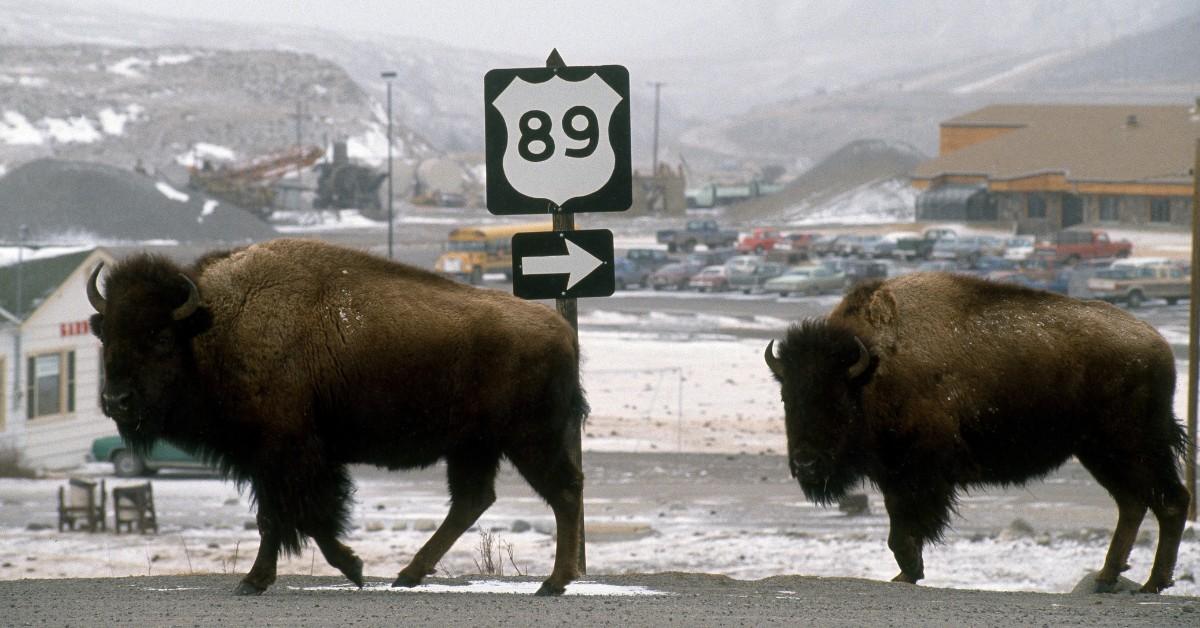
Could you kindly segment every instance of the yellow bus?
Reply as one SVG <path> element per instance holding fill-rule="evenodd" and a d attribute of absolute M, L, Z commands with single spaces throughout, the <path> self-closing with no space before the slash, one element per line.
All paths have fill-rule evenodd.
<path fill-rule="evenodd" d="M 482 282 L 484 274 L 502 272 L 510 281 L 512 272 L 511 239 L 514 234 L 523 232 L 552 231 L 552 222 L 537 223 L 484 225 L 460 227 L 450 231 L 444 250 L 435 263 L 435 271 L 476 285 Z"/>

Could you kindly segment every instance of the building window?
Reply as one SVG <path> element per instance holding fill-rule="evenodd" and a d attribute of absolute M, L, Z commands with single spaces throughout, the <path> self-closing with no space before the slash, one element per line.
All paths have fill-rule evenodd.
<path fill-rule="evenodd" d="M 1116 196 L 1101 196 L 1099 200 L 1099 221 L 1109 221 L 1114 222 L 1119 220 L 1119 214 L 1120 198 Z"/>
<path fill-rule="evenodd" d="M 1045 200 L 1041 195 L 1033 194 L 1027 197 L 1027 214 L 1028 218 L 1038 218 L 1042 219 L 1046 218 L 1046 205 Z"/>
<path fill-rule="evenodd" d="M 1150 222 L 1163 222 L 1167 223 L 1171 222 L 1170 200 L 1166 198 L 1150 198 Z"/>
<path fill-rule="evenodd" d="M 27 386 L 26 392 L 28 402 L 27 415 L 29 419 L 46 416 L 75 412 L 75 351 L 65 351 L 28 357 Z"/>

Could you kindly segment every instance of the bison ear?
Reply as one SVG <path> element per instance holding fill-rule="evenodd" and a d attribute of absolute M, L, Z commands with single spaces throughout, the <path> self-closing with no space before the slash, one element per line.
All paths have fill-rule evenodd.
<path fill-rule="evenodd" d="M 186 337 L 190 338 L 201 334 L 211 328 L 213 319 L 210 310 L 204 306 L 200 306 L 186 318 L 177 323 L 177 330 Z"/>

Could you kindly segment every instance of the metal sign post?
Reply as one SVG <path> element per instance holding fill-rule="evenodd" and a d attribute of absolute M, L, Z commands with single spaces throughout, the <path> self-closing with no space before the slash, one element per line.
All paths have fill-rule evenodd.
<path fill-rule="evenodd" d="M 1190 322 L 1189 337 L 1187 444 L 1187 450 L 1185 458 L 1185 482 L 1191 496 L 1187 517 L 1192 521 L 1197 521 L 1196 467 L 1197 437 L 1197 392 L 1198 373 L 1200 373 L 1200 339 L 1197 334 L 1199 325 L 1197 307 L 1197 297 L 1200 293 L 1200 140 L 1197 140 L 1195 162 L 1193 166 L 1194 187 L 1193 192 L 1191 218 L 1192 230 L 1191 253 L 1191 289 L 1189 301 Z"/>
<path fill-rule="evenodd" d="M 606 230 L 575 231 L 574 212 L 626 211 L 632 203 L 632 179 L 628 71 L 623 66 L 567 66 L 555 48 L 548 57 L 544 68 L 493 69 L 484 75 L 487 209 L 497 215 L 552 213 L 553 232 L 520 233 L 513 237 L 513 286 L 515 295 L 531 299 L 555 298 L 557 312 L 571 325 L 578 346 L 577 296 L 611 296 L 615 285 L 612 234 Z M 586 574 L 586 550 L 583 509 L 580 503 L 579 569 Z M 582 433 L 568 440 L 568 454 L 582 470 Z"/>

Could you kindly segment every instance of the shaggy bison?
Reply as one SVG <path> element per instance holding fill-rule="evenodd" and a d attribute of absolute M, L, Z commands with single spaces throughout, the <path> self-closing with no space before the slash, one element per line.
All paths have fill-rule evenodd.
<path fill-rule="evenodd" d="M 1161 535 L 1152 569 L 1142 591 L 1155 593 L 1170 586 L 1190 496 L 1179 479 L 1178 460 L 1186 439 L 1171 410 L 1176 374 L 1171 348 L 1153 328 L 1108 303 L 1080 301 L 1039 291 L 951 274 L 922 273 L 866 284 L 852 291 L 826 319 L 807 321 L 791 326 L 776 355 L 769 344 L 764 358 L 782 387 L 790 469 L 809 500 L 830 504 L 865 477 L 881 489 L 890 521 L 889 545 L 902 572 L 894 580 L 913 583 L 923 578 L 922 547 L 941 538 L 960 488 L 993 484 L 1012 485 L 1043 477 L 1074 454 L 1118 503 L 1119 518 L 1104 565 L 1096 578 L 1101 589 L 1111 588 L 1125 565 L 1147 508 L 1155 512 Z"/>
<path fill-rule="evenodd" d="M 588 409 L 579 380 L 578 351 L 570 326 L 551 309 L 503 293 L 461 285 L 422 270 L 315 241 L 282 239 L 205 257 L 186 270 L 161 257 L 138 255 L 116 264 L 107 275 L 104 297 L 97 287 L 98 267 L 88 285 L 93 328 L 103 344 L 103 408 L 134 447 L 146 449 L 160 437 L 205 457 L 242 485 L 248 485 L 256 504 L 261 544 L 254 564 L 234 592 L 259 595 L 275 581 L 278 553 L 296 554 L 310 536 L 331 565 L 362 587 L 362 560 L 338 540 L 346 530 L 352 482 L 346 465 L 360 463 L 394 469 L 424 467 L 445 459 L 451 500 L 446 520 L 397 577 L 393 586 L 416 586 L 495 499 L 494 480 L 501 457 L 506 457 L 553 510 L 559 532 L 553 571 L 537 593 L 558 595 L 577 576 L 583 475 L 567 451 L 568 436 L 576 433 Z"/>

